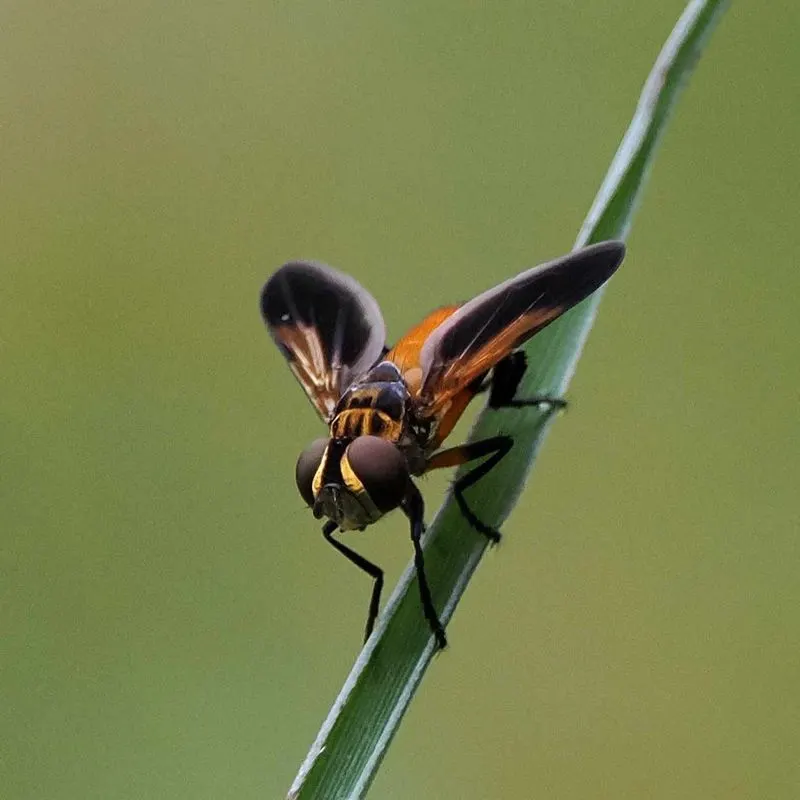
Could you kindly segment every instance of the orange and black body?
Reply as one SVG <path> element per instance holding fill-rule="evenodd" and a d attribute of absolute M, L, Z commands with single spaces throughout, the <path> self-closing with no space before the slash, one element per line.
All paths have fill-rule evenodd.
<path fill-rule="evenodd" d="M 445 634 L 433 604 L 425 575 L 421 538 L 424 528 L 424 501 L 412 478 L 432 470 L 482 459 L 481 463 L 454 483 L 454 495 L 465 518 L 478 531 L 496 542 L 500 533 L 483 523 L 468 506 L 464 492 L 494 467 L 514 445 L 510 437 L 503 435 L 442 450 L 441 446 L 474 396 L 488 388 L 492 408 L 516 408 L 549 402 L 554 408 L 564 403 L 559 398 L 515 398 L 526 364 L 519 345 L 605 283 L 621 263 L 625 247 L 619 242 L 602 242 L 527 271 L 459 306 L 446 306 L 433 312 L 389 349 L 385 344 L 385 328 L 378 304 L 371 295 L 350 277 L 315 262 L 289 262 L 272 275 L 262 291 L 261 308 L 267 327 L 318 412 L 329 427 L 328 436 L 313 443 L 299 457 L 296 469 L 297 487 L 317 518 L 326 518 L 322 533 L 333 546 L 374 579 L 366 633 L 371 633 L 378 611 L 384 572 L 333 536 L 335 531 L 362 530 L 397 507 L 409 518 L 423 610 L 439 646 L 446 646 Z"/>

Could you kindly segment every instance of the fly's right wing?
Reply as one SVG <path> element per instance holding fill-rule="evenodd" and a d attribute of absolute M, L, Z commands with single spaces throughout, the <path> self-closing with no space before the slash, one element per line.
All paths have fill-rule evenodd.
<path fill-rule="evenodd" d="M 285 264 L 268 279 L 261 293 L 261 311 L 269 332 L 288 362 L 291 369 L 322 418 L 329 423 L 339 398 L 349 386 L 379 360 L 385 348 L 385 326 L 377 301 L 352 278 L 320 263 L 307 261 L 298 261 Z"/>

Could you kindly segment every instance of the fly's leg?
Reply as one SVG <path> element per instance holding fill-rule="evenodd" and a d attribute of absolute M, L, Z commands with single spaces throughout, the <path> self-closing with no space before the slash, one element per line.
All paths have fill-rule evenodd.
<path fill-rule="evenodd" d="M 428 460 L 425 471 L 446 467 L 453 467 L 488 456 L 484 462 L 456 480 L 453 486 L 453 493 L 461 512 L 473 528 L 485 536 L 493 543 L 499 542 L 501 538 L 500 532 L 494 528 L 485 524 L 469 507 L 463 492 L 476 483 L 493 469 L 512 448 L 513 440 L 510 436 L 499 435 L 479 441 L 465 444 L 436 453 Z"/>
<path fill-rule="evenodd" d="M 425 472 L 437 468 L 458 466 L 485 457 L 482 463 L 456 480 L 453 486 L 453 493 L 460 510 L 472 527 L 494 543 L 500 542 L 501 535 L 499 531 L 483 522 L 469 507 L 464 492 L 483 478 L 506 456 L 513 446 L 513 438 L 504 434 L 441 451 L 431 456 L 426 465 Z M 530 407 L 546 405 L 551 412 L 566 407 L 566 401 L 560 398 L 544 395 L 525 398 L 514 398 L 527 366 L 525 352 L 515 351 L 497 364 L 488 380 L 484 377 L 477 379 L 473 392 L 489 391 L 488 406 L 493 409 Z"/>
<path fill-rule="evenodd" d="M 379 609 L 379 605 L 384 581 L 384 573 L 379 567 L 334 538 L 333 534 L 337 527 L 336 522 L 330 521 L 324 525 L 322 532 L 325 539 L 339 552 L 354 564 L 373 578 L 374 582 L 369 607 L 364 639 L 365 643 L 372 633 Z"/>
<path fill-rule="evenodd" d="M 417 487 L 412 484 L 409 491 L 401 506 L 409 521 L 411 538 L 414 549 L 414 558 L 419 588 L 421 603 L 424 615 L 436 640 L 437 646 L 443 650 L 447 645 L 446 635 L 433 603 L 425 570 L 424 555 L 421 545 L 421 538 L 425 529 L 424 522 L 424 501 Z"/>
<path fill-rule="evenodd" d="M 527 361 L 525 351 L 514 351 L 495 366 L 488 386 L 481 386 L 482 390 L 489 389 L 489 395 L 488 406 L 494 409 L 509 408 L 517 408 L 546 405 L 553 409 L 561 409 L 566 407 L 566 401 L 562 398 L 545 395 L 537 395 L 527 398 L 515 398 L 516 392 L 527 368 Z"/>

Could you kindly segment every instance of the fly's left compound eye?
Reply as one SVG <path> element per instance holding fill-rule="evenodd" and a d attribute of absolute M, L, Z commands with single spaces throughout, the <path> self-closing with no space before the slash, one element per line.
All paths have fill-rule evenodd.
<path fill-rule="evenodd" d="M 296 465 L 296 481 L 297 487 L 302 497 L 309 506 L 313 506 L 315 501 L 313 489 L 313 480 L 320 465 L 329 441 L 325 438 L 320 438 L 311 443 L 299 456 Z"/>
<path fill-rule="evenodd" d="M 409 472 L 407 461 L 398 448 L 390 442 L 379 437 L 365 435 L 357 438 L 347 447 L 346 456 L 350 466 L 364 487 L 371 500 L 380 511 L 387 512 L 397 507 L 404 497 L 408 488 Z"/>

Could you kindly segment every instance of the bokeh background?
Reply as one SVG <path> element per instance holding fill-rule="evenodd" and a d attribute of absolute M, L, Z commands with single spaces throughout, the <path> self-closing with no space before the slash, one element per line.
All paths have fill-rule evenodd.
<path fill-rule="evenodd" d="M 641 84 L 682 7 L 682 0 L 488 4 L 438 3 L 119 2 L 16 0 L 0 8 L 2 290 L 0 294 L 1 619 L 0 793 L 11 800 L 282 797 L 358 651 L 369 582 L 323 543 L 292 482 L 295 455 L 323 430 L 261 326 L 256 297 L 269 272 L 291 257 L 316 257 L 349 271 L 377 294 L 394 337 L 438 303 L 459 300 L 569 248 L 634 108 Z M 668 130 L 633 230 L 628 259 L 610 289 L 570 393 L 573 409 L 556 424 L 500 547 L 484 560 L 450 628 L 451 648 L 430 671 L 371 791 L 376 798 L 796 798 L 800 792 L 800 621 L 798 211 L 797 7 L 775 0 L 766 8 L 741 1 L 724 18 Z M 362 551 L 386 566 L 391 586 L 411 554 L 403 518 L 390 518 L 364 537 Z M 446 484 L 437 478 L 424 487 L 433 510 Z"/>

